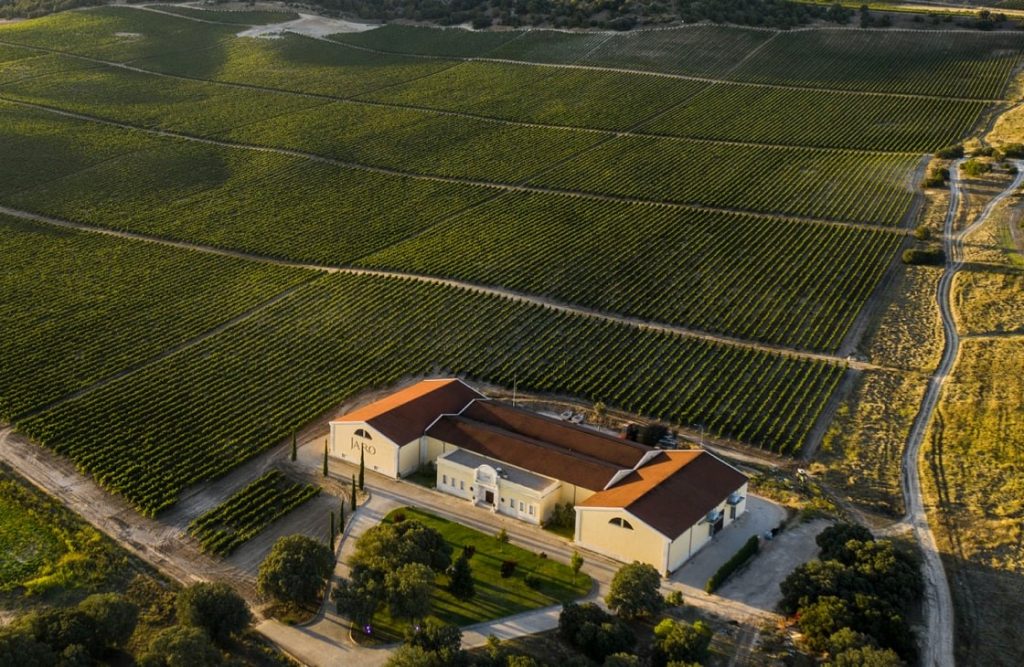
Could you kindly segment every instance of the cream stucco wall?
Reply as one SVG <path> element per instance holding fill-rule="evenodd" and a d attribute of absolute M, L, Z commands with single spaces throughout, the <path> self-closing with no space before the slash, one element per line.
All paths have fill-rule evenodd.
<path fill-rule="evenodd" d="M 596 492 L 578 486 L 563 482 L 562 486 L 559 493 L 559 503 L 567 503 L 571 505 L 575 505 L 584 501 Z"/>
<path fill-rule="evenodd" d="M 400 448 L 398 467 L 399 476 L 404 477 L 414 473 L 420 466 L 420 446 L 419 439 Z"/>
<path fill-rule="evenodd" d="M 365 451 L 365 469 L 375 471 L 393 478 L 398 476 L 398 445 L 378 431 L 365 423 L 331 423 L 330 428 L 329 454 L 358 466 L 360 459 L 360 447 Z M 354 435 L 357 430 L 364 430 L 370 435 L 369 439 Z"/>
<path fill-rule="evenodd" d="M 576 541 L 582 546 L 624 562 L 638 561 L 650 564 L 665 574 L 668 539 L 627 512 L 617 508 L 585 508 L 577 507 Z M 615 518 L 628 521 L 632 529 L 622 527 L 609 523 Z"/>
<path fill-rule="evenodd" d="M 534 489 L 522 486 L 500 477 L 494 477 L 492 482 L 481 483 L 477 476 L 477 469 L 463 466 L 442 457 L 436 460 L 437 471 L 436 489 L 474 503 L 485 503 L 485 492 L 489 490 L 493 493 L 493 508 L 495 512 L 527 522 L 539 525 L 548 517 L 560 498 L 557 485 L 540 493 Z"/>

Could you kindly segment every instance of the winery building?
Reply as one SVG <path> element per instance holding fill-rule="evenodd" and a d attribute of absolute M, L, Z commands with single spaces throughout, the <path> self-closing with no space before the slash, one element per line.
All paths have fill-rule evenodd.
<path fill-rule="evenodd" d="M 576 512 L 574 542 L 618 560 L 648 562 L 666 574 L 677 568 L 746 510 L 747 477 L 705 450 L 659 450 L 489 399 L 459 379 L 424 380 L 330 422 L 330 454 L 357 465 L 362 453 L 367 468 L 395 478 L 407 476 L 429 462 L 436 463 L 436 489 L 498 513 L 537 525 L 546 521 L 557 504 L 571 504 Z"/>

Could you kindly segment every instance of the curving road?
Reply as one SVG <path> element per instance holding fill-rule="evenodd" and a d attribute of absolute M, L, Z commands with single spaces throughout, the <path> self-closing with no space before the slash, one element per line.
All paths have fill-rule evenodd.
<path fill-rule="evenodd" d="M 904 453 L 901 480 L 907 511 L 900 524 L 909 526 L 921 547 L 923 555 L 923 573 L 925 581 L 925 607 L 926 633 L 922 640 L 921 664 L 927 667 L 948 667 L 955 664 L 953 643 L 954 631 L 954 614 L 949 585 L 934 534 L 931 530 L 921 493 L 920 450 L 924 437 L 938 404 L 944 383 L 958 360 L 960 344 L 951 296 L 953 282 L 956 274 L 964 265 L 964 239 L 986 221 L 994 208 L 1019 188 L 1024 180 L 1024 161 L 1013 161 L 1019 171 L 1012 183 L 989 203 L 973 223 L 961 231 L 954 230 L 963 192 L 958 170 L 963 160 L 957 160 L 950 167 L 950 203 L 944 225 L 945 270 L 938 284 L 936 298 L 940 309 L 945 340 L 945 345 L 939 365 L 931 377 L 919 411 L 912 426 Z"/>

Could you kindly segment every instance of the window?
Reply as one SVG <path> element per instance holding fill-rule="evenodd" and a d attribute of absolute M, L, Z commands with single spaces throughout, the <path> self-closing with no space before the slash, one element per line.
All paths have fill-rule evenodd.
<path fill-rule="evenodd" d="M 615 517 L 609 521 L 610 524 L 624 528 L 629 530 L 633 530 L 632 525 L 628 521 L 624 519 L 619 517 Z"/>
<path fill-rule="evenodd" d="M 729 510 L 729 516 L 730 520 L 734 520 L 736 517 L 736 506 L 734 505 L 730 505 Z"/>
<path fill-rule="evenodd" d="M 448 479 L 446 473 L 442 478 L 442 483 L 445 485 L 449 484 L 448 483 Z"/>
<path fill-rule="evenodd" d="M 531 504 L 529 507 L 529 515 L 533 516 L 535 513 L 535 506 Z"/>
<path fill-rule="evenodd" d="M 368 440 L 372 440 L 372 436 L 364 429 L 357 429 L 355 432 L 355 436 L 367 439 Z"/>
<path fill-rule="evenodd" d="M 525 510 L 525 506 L 524 502 L 520 500 L 519 503 L 519 511 L 522 512 Z"/>
<path fill-rule="evenodd" d="M 465 485 L 463 480 L 460 480 L 459 484 L 460 490 L 465 490 Z"/>

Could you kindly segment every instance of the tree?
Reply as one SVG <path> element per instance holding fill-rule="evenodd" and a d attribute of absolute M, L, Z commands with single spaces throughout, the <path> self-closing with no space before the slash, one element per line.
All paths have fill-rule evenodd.
<path fill-rule="evenodd" d="M 827 650 L 829 638 L 842 629 L 851 625 L 854 621 L 854 617 L 847 601 L 835 596 L 823 596 L 814 602 L 800 608 L 799 624 L 808 645 L 820 652 Z"/>
<path fill-rule="evenodd" d="M 655 645 L 659 658 L 667 663 L 680 662 L 693 662 L 700 663 L 708 657 L 708 649 L 714 633 L 703 621 L 699 620 L 692 625 L 684 621 L 675 621 L 671 619 L 664 619 L 654 628 Z"/>
<path fill-rule="evenodd" d="M 580 605 L 569 603 L 564 606 L 559 618 L 559 633 L 566 642 L 575 647 L 594 661 L 601 662 L 609 655 L 630 650 L 637 641 L 629 627 L 622 621 L 612 616 L 592 602 Z"/>
<path fill-rule="evenodd" d="M 651 565 L 636 561 L 622 567 L 614 575 L 606 601 L 609 607 L 619 616 L 627 620 L 641 618 L 655 614 L 663 607 L 664 601 L 659 591 L 661 578 L 657 570 Z"/>
<path fill-rule="evenodd" d="M 330 514 L 330 539 L 329 544 L 330 548 L 334 549 L 336 528 L 335 527 L 335 516 L 333 510 Z"/>
<path fill-rule="evenodd" d="M 371 623 L 374 615 L 381 605 L 386 595 L 383 583 L 372 571 L 357 566 L 352 572 L 350 578 L 341 580 L 333 593 L 333 598 L 336 602 L 338 613 L 350 619 L 360 626 L 366 626 Z"/>
<path fill-rule="evenodd" d="M 584 558 L 578 553 L 580 552 L 574 550 L 569 563 L 573 573 L 573 582 L 575 583 L 576 578 L 584 563 Z"/>
<path fill-rule="evenodd" d="M 440 656 L 434 653 L 427 651 L 420 647 L 409 644 L 405 644 L 393 651 L 385 664 L 386 667 L 447 667 L 445 660 Z"/>
<path fill-rule="evenodd" d="M 874 537 L 868 529 L 857 524 L 847 523 L 838 523 L 824 529 L 816 538 L 816 543 L 821 549 L 819 556 L 819 560 L 836 560 L 843 552 L 847 543 L 851 540 L 856 540 L 862 542 L 873 541 Z"/>
<path fill-rule="evenodd" d="M 228 641 L 231 636 L 242 632 L 252 622 L 252 616 L 245 601 L 227 583 L 218 582 L 214 583 L 198 583 L 181 590 L 178 594 L 175 607 L 179 624 L 204 629 L 212 640 L 222 643 Z"/>
<path fill-rule="evenodd" d="M 393 616 L 412 620 L 421 619 L 428 615 L 430 610 L 434 581 L 436 574 L 430 567 L 421 563 L 407 563 L 385 575 L 385 586 L 390 611 Z"/>
<path fill-rule="evenodd" d="M 350 508 L 352 512 L 356 512 L 356 492 L 357 491 L 355 474 L 352 477 L 351 489 L 350 502 Z"/>
<path fill-rule="evenodd" d="M 325 444 L 323 456 L 322 473 L 325 478 L 329 476 L 328 451 L 328 444 L 325 440 Z"/>
<path fill-rule="evenodd" d="M 284 602 L 305 603 L 313 601 L 333 569 L 334 559 L 332 551 L 322 543 L 302 535 L 294 535 L 279 538 L 259 568 L 257 584 L 260 593 Z"/>
<path fill-rule="evenodd" d="M 22 628 L 8 627 L 0 627 L 0 665 L 17 665 L 21 667 L 51 667 L 57 663 L 57 657 L 49 646 L 36 640 L 31 633 Z"/>
<path fill-rule="evenodd" d="M 338 526 L 339 532 L 343 533 L 345 524 L 345 504 L 343 499 L 339 507 L 338 518 Z"/>
<path fill-rule="evenodd" d="M 895 652 L 889 649 L 881 649 L 870 646 L 848 649 L 835 655 L 826 663 L 826 667 L 899 667 L 905 664 Z"/>
<path fill-rule="evenodd" d="M 360 452 L 360 461 L 358 477 L 358 489 L 363 491 L 365 483 L 365 463 L 364 448 L 361 447 Z"/>
<path fill-rule="evenodd" d="M 604 402 L 598 400 L 593 407 L 593 420 L 599 425 L 603 425 L 607 417 L 607 408 Z"/>
<path fill-rule="evenodd" d="M 448 570 L 449 581 L 448 588 L 452 595 L 461 600 L 468 600 L 475 596 L 475 587 L 468 555 L 464 550 Z"/>
<path fill-rule="evenodd" d="M 421 648 L 427 651 L 443 656 L 453 656 L 461 650 L 462 634 L 461 629 L 456 625 L 442 623 L 430 617 L 418 631 L 410 631 L 406 637 L 407 643 Z"/>
<path fill-rule="evenodd" d="M 617 653 L 611 655 L 606 658 L 603 664 L 603 667 L 641 667 L 641 662 L 637 656 L 627 653 Z"/>
<path fill-rule="evenodd" d="M 296 433 L 293 429 L 291 447 L 291 461 L 294 462 L 297 460 L 297 438 Z"/>
<path fill-rule="evenodd" d="M 428 566 L 438 573 L 444 572 L 451 563 L 451 547 L 439 532 L 415 520 L 410 520 L 397 523 L 383 523 L 366 530 L 358 541 L 352 559 L 353 566 L 359 565 L 384 573 L 394 570 L 407 563 L 417 562 Z"/>
<path fill-rule="evenodd" d="M 114 593 L 90 595 L 79 603 L 78 608 L 87 615 L 92 618 L 95 624 L 98 640 L 106 647 L 110 648 L 124 646 L 132 636 L 138 620 L 138 608 L 121 595 Z"/>
<path fill-rule="evenodd" d="M 98 656 L 105 648 L 99 640 L 97 624 L 89 615 L 77 609 L 55 608 L 31 613 L 16 621 L 15 627 L 23 629 L 38 642 L 45 644 L 56 654 L 63 653 L 69 646 L 80 645 L 86 649 L 90 656 Z"/>
<path fill-rule="evenodd" d="M 175 626 L 164 630 L 153 637 L 147 650 L 139 661 L 140 667 L 216 667 L 222 663 L 220 654 L 213 645 L 207 635 L 199 628 L 183 626 Z"/>

